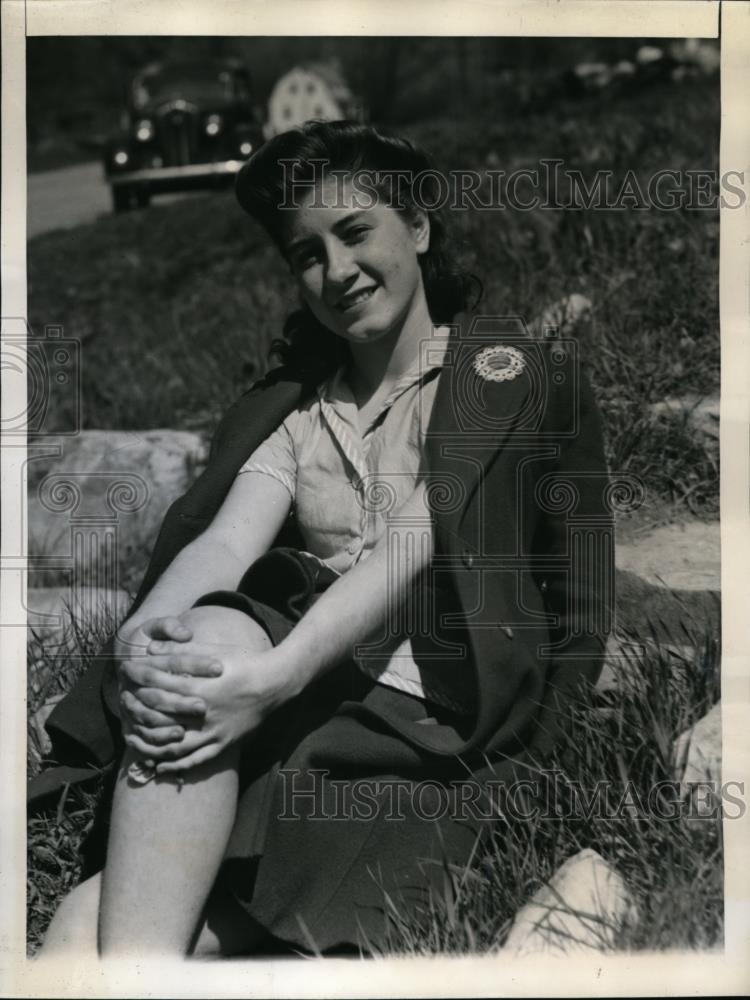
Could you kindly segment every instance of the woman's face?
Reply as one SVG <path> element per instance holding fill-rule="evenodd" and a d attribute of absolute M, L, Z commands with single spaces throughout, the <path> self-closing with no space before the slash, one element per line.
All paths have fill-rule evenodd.
<path fill-rule="evenodd" d="M 332 179 L 304 197 L 299 208 L 290 214 L 284 233 L 285 251 L 304 300 L 318 320 L 335 333 L 352 342 L 374 341 L 402 327 L 408 317 L 427 310 L 418 257 L 429 247 L 429 221 L 425 212 L 416 212 L 413 217 L 379 202 L 365 209 L 359 207 L 350 181 L 346 179 L 337 186 Z"/>

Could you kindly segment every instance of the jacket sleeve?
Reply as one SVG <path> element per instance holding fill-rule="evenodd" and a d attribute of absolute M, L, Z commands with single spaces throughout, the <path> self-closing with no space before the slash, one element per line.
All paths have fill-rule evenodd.
<path fill-rule="evenodd" d="M 581 682 L 596 683 L 601 669 L 614 609 L 614 522 L 610 504 L 610 484 L 605 458 L 602 421 L 589 381 L 581 369 L 567 380 L 568 390 L 560 393 L 549 417 L 562 427 L 568 414 L 574 414 L 576 432 L 561 444 L 556 467 L 536 484 L 540 512 L 532 548 L 541 556 L 557 559 L 561 568 L 533 573 L 548 612 L 553 616 L 547 662 L 546 691 L 537 722 L 533 751 L 542 758 L 556 742 Z"/>
<path fill-rule="evenodd" d="M 204 530 L 224 497 L 247 448 L 248 425 L 259 418 L 254 398 L 285 380 L 291 384 L 276 406 L 271 408 L 267 423 L 273 425 L 282 418 L 295 395 L 294 382 L 287 369 L 278 368 L 257 382 L 225 412 L 213 436 L 207 466 L 187 491 L 172 503 L 165 515 L 137 594 L 128 612 L 128 619 L 137 610 L 161 574 L 180 551 Z M 55 708 L 45 724 L 52 741 L 55 758 L 62 763 L 80 767 L 103 767 L 113 760 L 122 750 L 113 642 L 111 636 L 100 651 L 88 660 L 85 671 Z M 58 789 L 60 783 L 51 772 L 31 793 L 41 795 Z"/>

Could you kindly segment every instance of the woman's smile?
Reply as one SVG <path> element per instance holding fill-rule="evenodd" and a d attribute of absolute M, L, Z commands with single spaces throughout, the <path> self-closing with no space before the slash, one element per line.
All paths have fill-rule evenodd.
<path fill-rule="evenodd" d="M 330 186 L 324 181 L 320 188 L 310 192 L 289 218 L 285 234 L 286 254 L 303 299 L 320 322 L 333 332 L 354 343 L 373 342 L 387 335 L 398 336 L 408 321 L 423 330 L 430 324 L 419 258 L 429 247 L 429 222 L 425 217 L 398 211 L 379 200 L 364 208 L 348 178 L 343 185 Z"/>
<path fill-rule="evenodd" d="M 349 312 L 369 302 L 377 290 L 377 286 L 374 285 L 367 288 L 346 294 L 337 302 L 336 307 L 342 312 Z"/>

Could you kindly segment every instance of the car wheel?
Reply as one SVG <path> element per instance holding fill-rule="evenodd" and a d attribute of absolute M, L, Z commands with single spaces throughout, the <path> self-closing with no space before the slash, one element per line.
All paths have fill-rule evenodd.
<path fill-rule="evenodd" d="M 132 207 L 132 193 L 130 187 L 123 185 L 113 185 L 111 189 L 112 201 L 113 210 L 117 213 L 127 211 Z"/>

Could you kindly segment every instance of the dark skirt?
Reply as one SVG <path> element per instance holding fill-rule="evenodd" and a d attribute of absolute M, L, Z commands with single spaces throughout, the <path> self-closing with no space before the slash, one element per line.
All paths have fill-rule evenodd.
<path fill-rule="evenodd" d="M 430 893 L 445 892 L 446 865 L 463 866 L 471 855 L 482 824 L 451 809 L 450 790 L 467 775 L 465 762 L 431 755 L 412 746 L 378 719 L 382 713 L 425 725 L 452 727 L 457 731 L 468 722 L 449 711 L 367 678 L 352 661 L 342 664 L 310 685 L 301 695 L 268 718 L 241 746 L 239 806 L 218 883 L 232 894 L 252 922 L 271 938 L 301 949 L 329 949 L 364 946 L 387 947 L 393 911 L 417 921 L 430 909 Z M 274 549 L 251 566 L 236 591 L 219 591 L 204 595 L 195 605 L 225 605 L 247 613 L 263 627 L 276 646 L 337 575 L 312 556 L 293 549 Z"/>

